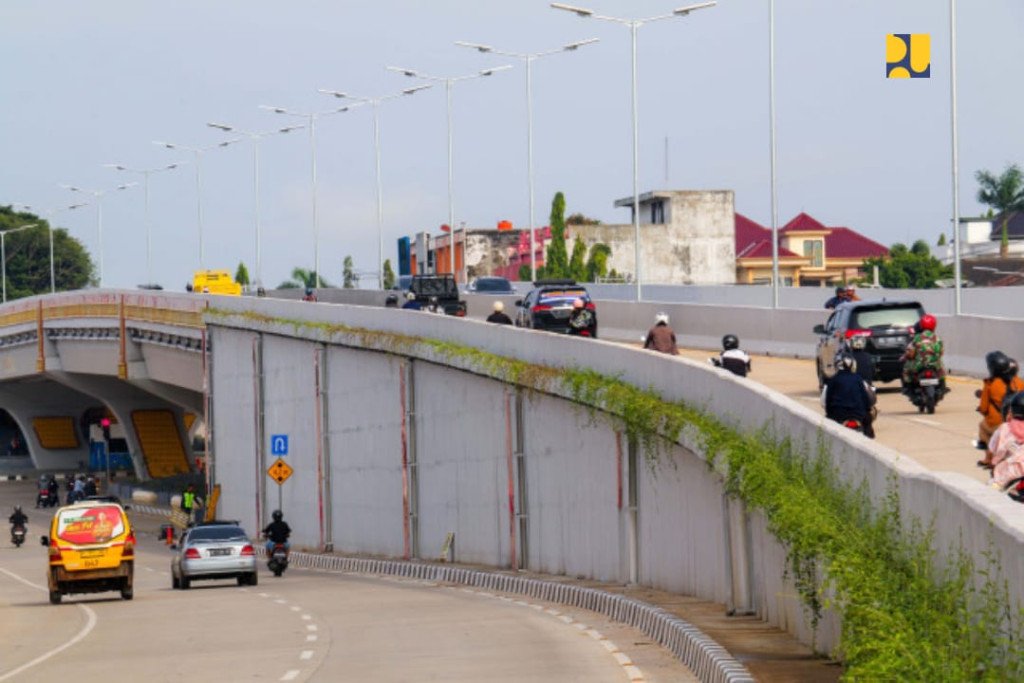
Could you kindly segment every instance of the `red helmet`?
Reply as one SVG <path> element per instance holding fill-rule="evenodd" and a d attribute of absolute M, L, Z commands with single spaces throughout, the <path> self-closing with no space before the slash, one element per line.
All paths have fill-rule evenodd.
<path fill-rule="evenodd" d="M 930 314 L 926 314 L 920 319 L 919 323 L 921 330 L 927 330 L 934 331 L 937 323 L 936 318 Z"/>

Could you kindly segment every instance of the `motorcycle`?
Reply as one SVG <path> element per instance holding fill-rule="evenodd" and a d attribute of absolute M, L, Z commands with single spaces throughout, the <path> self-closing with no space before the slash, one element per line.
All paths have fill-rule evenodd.
<path fill-rule="evenodd" d="M 934 414 L 936 406 L 947 392 L 942 379 L 938 370 L 931 368 L 925 368 L 912 377 L 912 381 L 906 386 L 906 392 L 909 399 L 918 409 L 919 413 Z"/>
<path fill-rule="evenodd" d="M 861 420 L 852 418 L 848 418 L 840 422 L 843 426 L 859 433 L 864 433 L 864 426 Z"/>
<path fill-rule="evenodd" d="M 26 534 L 26 529 L 24 525 L 13 525 L 11 531 L 11 539 L 13 544 L 18 548 L 24 542 Z"/>
<path fill-rule="evenodd" d="M 273 573 L 275 577 L 280 577 L 287 568 L 289 562 L 287 550 L 285 544 L 281 543 L 275 543 L 269 554 L 268 565 L 268 569 Z"/>
<path fill-rule="evenodd" d="M 47 487 L 40 487 L 38 493 L 35 507 L 38 508 L 56 507 L 59 502 L 59 497 Z"/>

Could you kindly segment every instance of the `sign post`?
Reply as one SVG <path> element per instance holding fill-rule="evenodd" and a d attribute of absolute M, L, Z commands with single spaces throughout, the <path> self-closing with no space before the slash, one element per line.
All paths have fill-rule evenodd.
<path fill-rule="evenodd" d="M 293 468 L 287 464 L 284 460 L 279 457 L 275 461 L 267 470 L 268 476 L 278 484 L 278 511 L 282 506 L 282 485 L 294 472 Z M 285 448 L 287 448 L 287 437 L 285 437 Z"/>

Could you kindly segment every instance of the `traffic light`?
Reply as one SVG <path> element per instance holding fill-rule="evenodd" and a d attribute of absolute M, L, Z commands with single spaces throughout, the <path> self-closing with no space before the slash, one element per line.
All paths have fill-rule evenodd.
<path fill-rule="evenodd" d="M 101 418 L 100 424 L 103 434 L 104 439 L 109 445 L 110 437 L 110 429 L 111 421 L 108 417 Z"/>

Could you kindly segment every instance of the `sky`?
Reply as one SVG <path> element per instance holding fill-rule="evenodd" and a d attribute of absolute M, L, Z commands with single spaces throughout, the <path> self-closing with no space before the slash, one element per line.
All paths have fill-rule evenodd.
<path fill-rule="evenodd" d="M 321 87 L 376 98 L 423 82 L 385 70 L 389 65 L 457 77 L 507 63 L 515 68 L 453 86 L 455 224 L 484 229 L 507 219 L 520 228 L 528 223 L 525 71 L 521 60 L 455 47 L 455 41 L 482 43 L 510 52 L 540 52 L 592 37 L 600 42 L 533 61 L 534 172 L 537 225 L 546 225 L 553 193 L 564 191 L 568 209 L 610 223 L 629 223 L 629 212 L 612 204 L 632 192 L 629 28 L 559 10 L 537 0 L 296 0 L 286 3 L 263 0 L 48 0 L 6 0 L 0 4 L 0 204 L 21 203 L 53 209 L 84 200 L 59 184 L 105 191 L 128 181 L 140 185 L 102 197 L 104 287 L 132 287 L 151 280 L 180 291 L 200 263 L 194 154 L 160 148 L 153 140 L 192 146 L 212 146 L 232 137 L 206 126 L 215 121 L 258 132 L 306 121 L 259 109 L 264 104 L 308 112 L 336 109 L 342 102 L 317 92 Z M 952 221 L 949 49 L 949 2 L 941 0 L 775 0 L 777 189 L 780 225 L 804 210 L 828 225 L 850 227 L 886 245 L 924 238 L 933 244 Z M 739 212 L 764 225 L 770 225 L 768 0 L 722 0 L 713 8 L 642 26 L 638 32 L 640 189 L 731 189 Z M 1023 162 L 1024 1 L 962 0 L 957 5 L 958 102 L 961 215 L 979 215 L 974 172 Z M 395 262 L 397 238 L 448 223 L 447 111 L 443 84 L 380 105 L 384 256 Z M 322 277 L 340 282 L 344 256 L 350 255 L 365 284 L 376 280 L 378 234 L 372 112 L 366 107 L 319 118 L 316 129 L 319 247 Z M 306 129 L 266 138 L 260 144 L 262 280 L 270 288 L 314 263 L 310 139 Z M 252 144 L 247 140 L 205 153 L 201 161 L 204 266 L 232 270 L 243 261 L 254 276 L 256 263 Z M 885 37 L 889 33 L 931 34 L 931 78 L 886 80 Z M 601 14 L 633 18 L 664 14 L 679 6 L 670 0 L 573 0 Z M 98 262 L 98 214 L 92 206 L 56 214 L 54 223 L 81 240 Z M 148 231 L 141 176 L 105 168 L 104 163 L 155 169 L 181 160 L 189 165 L 150 176 Z"/>

